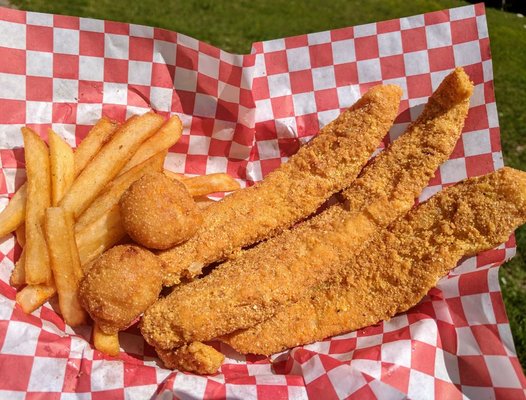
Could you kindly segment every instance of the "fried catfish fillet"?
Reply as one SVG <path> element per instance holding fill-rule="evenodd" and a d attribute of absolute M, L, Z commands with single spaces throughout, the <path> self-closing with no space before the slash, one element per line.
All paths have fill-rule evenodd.
<path fill-rule="evenodd" d="M 350 185 L 358 174 L 391 126 L 397 113 L 401 96 L 401 89 L 395 85 L 374 86 L 348 110 L 322 129 L 319 134 L 282 165 L 253 187 L 237 191 L 221 201 L 212 204 L 203 211 L 203 223 L 191 239 L 180 245 L 159 254 L 166 268 L 165 285 L 169 286 L 179 283 L 182 275 L 192 278 L 200 274 L 205 265 L 227 259 L 243 248 L 273 236 L 312 214 L 333 194 Z"/>
<path fill-rule="evenodd" d="M 259 323 L 275 314 L 280 307 L 300 300 L 309 290 L 331 278 L 365 247 L 376 231 L 381 230 L 412 207 L 415 199 L 426 185 L 438 166 L 449 157 L 461 132 L 473 87 L 466 74 L 459 68 L 448 76 L 432 96 L 421 115 L 406 131 L 366 167 L 360 176 L 345 193 L 346 204 L 334 206 L 317 216 L 245 252 L 240 257 L 219 266 L 208 276 L 175 289 L 172 293 L 149 308 L 143 317 L 141 331 L 146 340 L 157 348 L 171 349 L 192 341 L 206 341 Z"/>
<path fill-rule="evenodd" d="M 457 264 L 460 259 L 492 248 L 506 241 L 515 229 L 526 222 L 526 172 L 505 168 L 484 176 L 469 179 L 440 192 L 399 219 L 389 228 L 377 234 L 367 248 L 349 262 L 342 274 L 310 291 L 304 299 L 283 308 L 274 316 L 260 324 L 246 330 L 237 332 L 221 339 L 241 353 L 270 354 L 289 348 L 321 340 L 327 337 L 362 328 L 390 318 L 416 305 L 433 286 Z"/>

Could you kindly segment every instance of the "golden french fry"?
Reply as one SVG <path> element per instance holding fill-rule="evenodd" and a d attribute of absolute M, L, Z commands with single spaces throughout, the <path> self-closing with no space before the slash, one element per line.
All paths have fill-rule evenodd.
<path fill-rule="evenodd" d="M 74 217 L 72 213 L 64 213 L 67 231 L 68 233 L 67 239 L 69 244 L 72 258 L 72 268 L 76 276 L 79 281 L 81 280 L 84 274 L 80 261 L 79 252 L 77 247 L 74 229 L 75 223 Z"/>
<path fill-rule="evenodd" d="M 52 205 L 56 206 L 71 185 L 74 179 L 74 154 L 72 148 L 58 135 L 51 129 L 48 132 L 48 137 L 50 160 Z"/>
<path fill-rule="evenodd" d="M 232 177 L 225 173 L 216 173 L 212 174 L 194 177 L 182 180 L 182 182 L 186 187 L 192 197 L 202 196 L 218 192 L 227 192 L 234 191 L 240 188 L 239 183 Z"/>
<path fill-rule="evenodd" d="M 59 207 L 51 207 L 46 210 L 45 227 L 45 232 L 55 284 L 57 290 L 60 310 L 63 317 L 66 323 L 71 326 L 78 326 L 86 323 L 87 319 L 86 313 L 81 306 L 78 297 L 78 288 L 80 277 L 74 266 L 76 256 L 78 265 L 78 253 L 72 254 L 71 241 L 73 237 L 73 226 L 68 224 L 66 215 L 63 209 Z"/>
<path fill-rule="evenodd" d="M 50 206 L 51 198 L 50 169 L 50 164 L 48 148 L 44 142 L 35 132 L 28 128 L 21 128 L 24 140 L 24 151 L 26 164 L 27 184 L 26 214 L 25 221 L 26 226 L 25 269 L 26 281 L 29 285 L 48 284 L 52 283 L 52 277 L 47 247 L 42 226 L 44 219 L 45 209 Z"/>
<path fill-rule="evenodd" d="M 192 177 L 188 177 L 183 174 L 174 172 L 166 169 L 164 169 L 163 172 L 167 177 L 180 181 L 183 181 L 191 178 Z"/>
<path fill-rule="evenodd" d="M 157 131 L 164 121 L 163 117 L 152 112 L 149 112 L 135 118 L 131 118 L 119 128 L 112 138 L 87 165 L 72 185 L 59 204 L 65 211 L 73 213 L 76 218 L 85 210 L 100 192 L 120 171 L 137 150 L 142 143 Z"/>
<path fill-rule="evenodd" d="M 156 154 L 169 149 L 172 146 L 178 141 L 182 134 L 182 123 L 178 116 L 172 116 L 169 120 L 165 122 L 159 130 L 155 134 L 145 141 L 141 145 L 133 156 L 123 168 L 119 175 L 121 175 L 136 166 L 142 163 Z"/>
<path fill-rule="evenodd" d="M 42 285 L 28 285 L 24 287 L 21 291 L 17 292 L 16 297 L 16 303 L 20 305 L 23 311 L 28 314 L 32 313 L 34 311 L 40 307 L 53 296 L 57 292 L 53 284 L 51 285 L 44 284 Z"/>
<path fill-rule="evenodd" d="M 16 239 L 18 243 L 21 247 L 24 247 L 25 245 L 25 224 L 20 224 L 17 229 L 16 227 L 15 233 Z"/>
<path fill-rule="evenodd" d="M 239 183 L 232 177 L 225 173 L 215 173 L 207 175 L 193 177 L 189 177 L 179 173 L 164 169 L 162 173 L 171 178 L 180 181 L 184 184 L 191 195 L 193 197 L 205 196 L 212 193 L 234 191 L 240 188 Z"/>
<path fill-rule="evenodd" d="M 121 220 L 119 206 L 117 205 L 110 210 L 95 221 L 82 230 L 76 233 L 76 241 L 81 264 L 85 274 L 90 263 L 105 251 L 123 239 L 126 235 Z"/>
<path fill-rule="evenodd" d="M 14 195 L 4 209 L 0 214 L 0 238 L 15 230 L 24 222 L 26 209 L 27 184 L 23 184 Z"/>
<path fill-rule="evenodd" d="M 10 279 L 10 285 L 14 287 L 20 287 L 26 283 L 25 274 L 25 249 L 23 249 L 21 254 L 18 260 L 15 264 L 15 266 L 11 274 Z"/>
<path fill-rule="evenodd" d="M 108 355 L 113 356 L 117 356 L 120 350 L 119 339 L 118 334 L 107 334 L 102 331 L 99 327 L 97 323 L 94 323 L 93 330 L 93 335 L 94 345 L 96 349 Z"/>
<path fill-rule="evenodd" d="M 193 198 L 197 206 L 201 209 L 203 209 L 214 203 L 215 201 L 205 196 L 199 196 Z"/>
<path fill-rule="evenodd" d="M 75 151 L 74 156 L 75 178 L 83 170 L 86 165 L 95 155 L 103 145 L 107 143 L 115 131 L 118 127 L 117 123 L 103 116 L 90 131 L 86 137 Z M 25 218 L 25 211 L 27 192 L 27 183 L 24 183 L 18 190 L 10 201 L 6 208 L 0 213 L 0 238 L 14 230 L 24 222 Z"/>
<path fill-rule="evenodd" d="M 92 128 L 76 149 L 74 154 L 75 156 L 75 176 L 78 176 L 80 173 L 99 151 L 112 137 L 120 125 L 116 122 L 111 120 L 106 117 L 102 117 Z"/>
<path fill-rule="evenodd" d="M 75 226 L 75 231 L 79 232 L 96 220 L 118 203 L 122 195 L 128 188 L 131 184 L 140 178 L 145 174 L 149 172 L 158 172 L 162 171 L 166 150 L 155 155 L 149 159 L 134 167 L 127 172 L 114 179 L 106 188 L 91 204 L 80 216 L 77 220 Z"/>

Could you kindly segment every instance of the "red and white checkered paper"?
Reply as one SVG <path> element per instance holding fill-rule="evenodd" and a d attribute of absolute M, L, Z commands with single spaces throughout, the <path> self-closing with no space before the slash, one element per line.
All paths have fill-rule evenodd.
<path fill-rule="evenodd" d="M 464 132 L 450 160 L 443 164 L 422 195 L 422 199 L 463 178 L 486 173 L 503 166 L 486 20 L 482 4 L 399 19 L 257 43 L 249 55 L 233 55 L 181 34 L 148 27 L 88 19 L 0 9 L 0 200 L 3 206 L 25 178 L 20 126 L 30 125 L 45 138 L 50 126 L 75 146 L 103 113 L 119 120 L 151 108 L 167 115 L 177 113 L 184 121 L 184 135 L 166 159 L 169 168 L 189 174 L 227 172 L 247 184 L 261 180 L 372 85 L 395 82 L 405 90 L 400 113 L 388 139 L 398 136 L 419 113 L 428 96 L 455 66 L 463 66 L 476 86 Z M 225 345 L 216 344 L 228 357 L 219 374 L 205 377 L 162 369 L 152 348 L 146 345 L 135 327 L 121 334 L 121 359 L 108 358 L 90 346 L 91 327 L 72 329 L 66 326 L 50 304 L 27 316 L 15 303 L 15 290 L 6 283 L 20 250 L 12 236 L 0 241 L 0 399 L 71 399 L 222 398 L 239 399 L 370 398 L 395 399 L 526 398 L 526 382 L 515 352 L 498 282 L 498 265 L 514 254 L 514 241 L 463 262 L 413 309 L 386 322 L 267 358 L 239 355 Z"/>

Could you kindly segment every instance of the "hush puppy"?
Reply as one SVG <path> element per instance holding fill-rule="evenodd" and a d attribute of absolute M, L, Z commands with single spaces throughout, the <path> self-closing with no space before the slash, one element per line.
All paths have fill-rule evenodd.
<path fill-rule="evenodd" d="M 134 241 L 148 248 L 161 250 L 169 248 L 187 240 L 194 235 L 202 221 L 202 217 L 199 209 L 183 184 L 166 176 L 162 173 L 152 173 L 144 176 L 131 185 L 121 198 L 120 203 L 121 216 L 124 229 Z"/>
<path fill-rule="evenodd" d="M 113 334 L 126 328 L 152 304 L 158 299 L 162 286 L 162 266 L 156 255 L 136 245 L 119 245 L 109 250 L 96 259 L 91 268 L 81 281 L 79 288 L 79 297 L 82 305 L 98 325 L 102 331 L 108 334 Z"/>

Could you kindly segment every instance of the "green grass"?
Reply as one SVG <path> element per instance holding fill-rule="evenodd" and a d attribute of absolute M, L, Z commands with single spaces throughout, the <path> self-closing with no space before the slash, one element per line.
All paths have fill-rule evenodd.
<path fill-rule="evenodd" d="M 140 1 L 114 0 L 12 0 L 13 4 L 21 9 L 129 22 L 160 27 L 184 33 L 232 52 L 248 53 L 253 42 L 394 18 L 468 4 L 462 1 L 444 0 L 416 0 L 412 1 L 392 0 L 359 1 L 353 0 L 335 0 L 328 2 L 312 0 L 304 1 L 296 0 L 282 1 L 278 0 L 260 1 L 247 0 L 229 1 L 207 0 L 173 1 L 144 0 Z M 526 113 L 524 97 L 526 90 L 526 19 L 520 19 L 514 14 L 488 9 L 487 13 L 494 64 L 496 92 L 506 164 L 526 171 Z M 526 368 L 526 227 L 517 231 L 518 247 L 518 256 L 500 270 L 501 283 L 507 310 L 519 357 L 524 368 Z"/>

